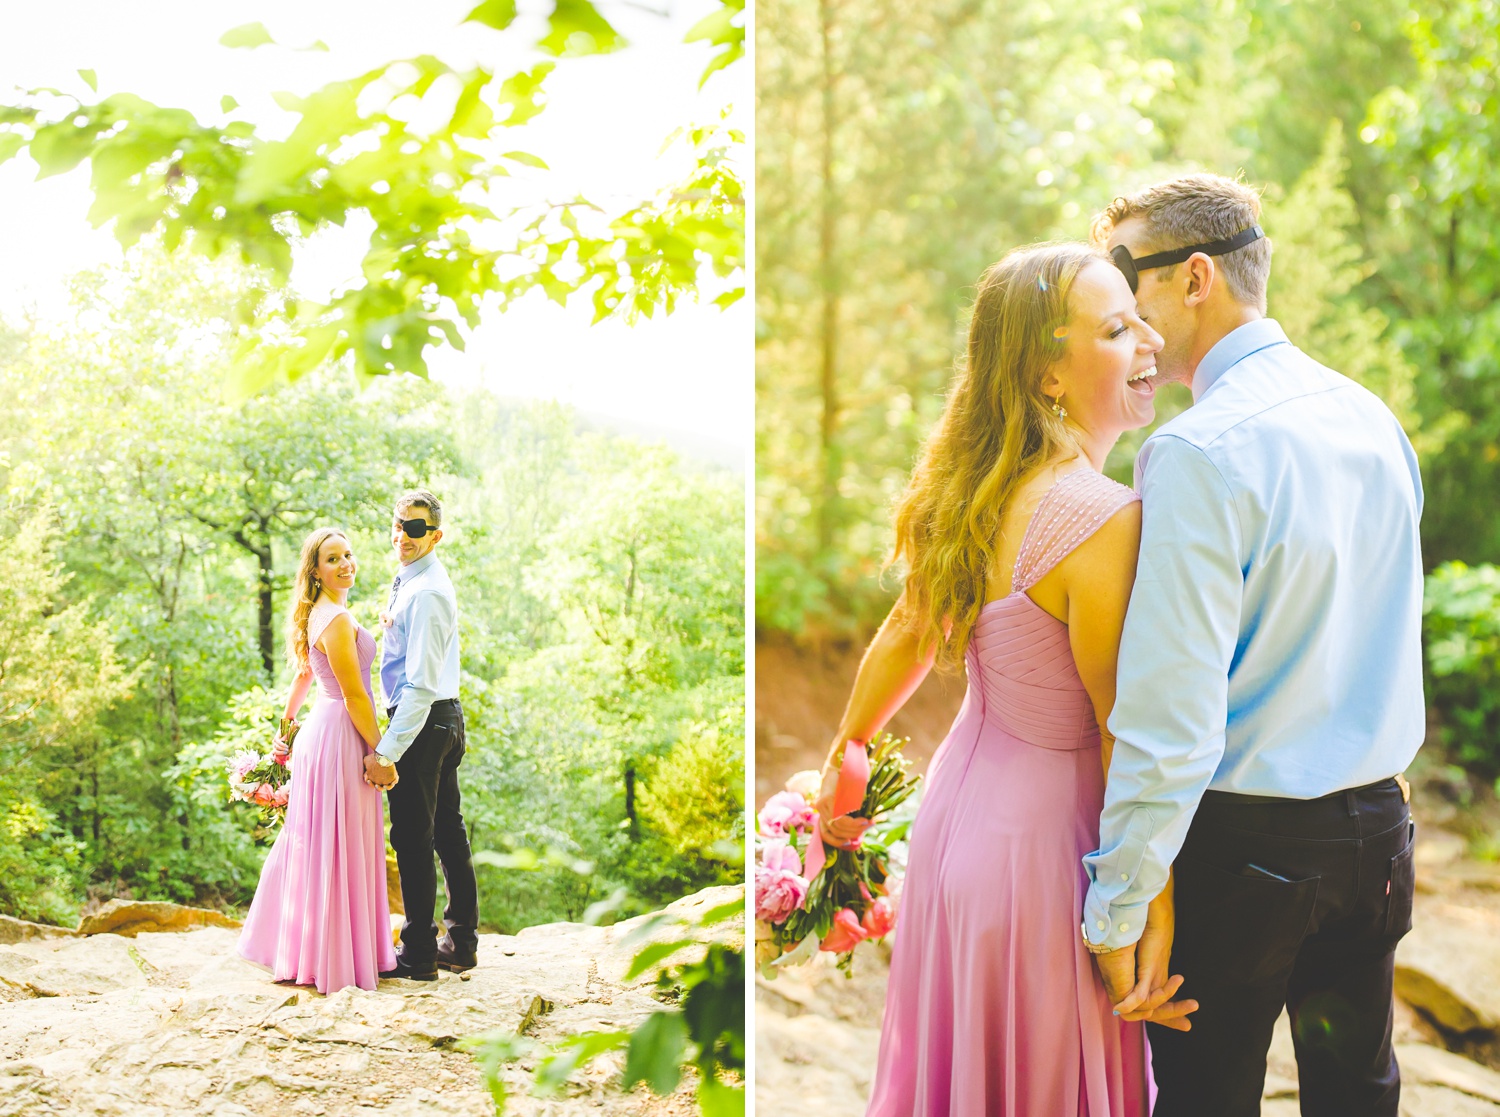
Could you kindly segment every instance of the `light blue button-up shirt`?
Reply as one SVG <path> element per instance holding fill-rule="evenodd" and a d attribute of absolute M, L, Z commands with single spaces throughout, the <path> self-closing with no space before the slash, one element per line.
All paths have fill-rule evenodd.
<path fill-rule="evenodd" d="M 376 751 L 394 761 L 398 761 L 424 726 L 433 702 L 458 697 L 460 669 L 456 598 L 449 577 L 435 554 L 431 553 L 400 569 L 397 596 L 390 609 L 391 624 L 384 629 L 380 674 L 387 705 L 396 709 Z"/>
<path fill-rule="evenodd" d="M 1205 355 L 1192 382 L 1195 405 L 1148 438 L 1137 459 L 1137 486 L 1144 506 L 1138 573 L 1123 629 L 1116 703 L 1108 727 L 1116 738 L 1101 821 L 1099 850 L 1083 858 L 1090 880 L 1083 921 L 1090 941 L 1120 948 L 1140 938 L 1148 903 L 1161 891 L 1205 789 L 1305 800 L 1390 777 L 1407 767 L 1425 736 L 1420 632 L 1423 583 L 1418 528 L 1423 496 L 1416 456 L 1395 418 L 1378 397 L 1295 349 L 1275 320 L 1262 319 L 1233 330 Z"/>

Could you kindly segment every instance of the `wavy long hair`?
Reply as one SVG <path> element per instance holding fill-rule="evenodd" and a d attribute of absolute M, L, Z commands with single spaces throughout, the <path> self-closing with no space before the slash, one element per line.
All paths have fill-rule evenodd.
<path fill-rule="evenodd" d="M 1100 250 L 1081 243 L 1050 243 L 1016 249 L 984 271 L 972 310 L 966 356 L 953 382 L 943 412 L 896 507 L 893 564 L 904 559 L 907 568 L 904 621 L 919 637 L 923 655 L 935 650 L 938 667 L 953 671 L 962 661 L 996 561 L 1002 516 L 1024 476 L 1058 455 L 1076 453 L 1077 443 L 1040 388 L 1047 370 L 1062 354 L 1067 341 L 1068 294 L 1079 272 L 1090 263 L 1108 260 Z"/>
<path fill-rule="evenodd" d="M 286 637 L 286 653 L 289 666 L 298 674 L 306 670 L 309 664 L 308 622 L 311 611 L 321 592 L 321 585 L 315 580 L 321 546 L 330 538 L 336 536 L 348 540 L 348 534 L 339 528 L 325 527 L 316 529 L 307 536 L 302 544 L 298 566 L 292 585 L 292 605 L 288 621 Z"/>

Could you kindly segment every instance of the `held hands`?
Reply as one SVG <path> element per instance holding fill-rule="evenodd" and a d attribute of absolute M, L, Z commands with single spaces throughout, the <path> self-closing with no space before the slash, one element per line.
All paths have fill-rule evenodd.
<path fill-rule="evenodd" d="M 1185 979 L 1180 975 L 1169 975 L 1170 954 L 1175 922 L 1171 895 L 1167 891 L 1149 906 L 1146 927 L 1139 942 L 1095 957 L 1107 993 L 1119 1016 L 1128 1021 L 1147 1020 L 1178 1031 L 1192 1030 L 1187 1016 L 1199 1007 L 1195 1000 L 1172 1001 Z"/>
<path fill-rule="evenodd" d="M 375 753 L 364 756 L 364 775 L 367 783 L 382 790 L 388 790 L 398 782 L 398 776 L 395 767 L 382 765 L 375 759 Z"/>

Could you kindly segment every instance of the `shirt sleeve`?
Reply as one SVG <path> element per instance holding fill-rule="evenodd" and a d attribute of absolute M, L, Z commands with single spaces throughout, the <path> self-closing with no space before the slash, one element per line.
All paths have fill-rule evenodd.
<path fill-rule="evenodd" d="M 441 593 L 428 592 L 417 595 L 409 607 L 405 662 L 407 685 L 402 691 L 396 709 L 376 750 L 381 755 L 397 762 L 420 732 L 439 693 L 441 674 L 451 642 L 456 638 L 456 611 L 452 602 Z"/>
<path fill-rule="evenodd" d="M 1229 672 L 1239 637 L 1244 577 L 1241 527 L 1232 494 L 1216 466 L 1200 449 L 1170 434 L 1148 441 L 1138 472 L 1143 503 L 1142 535 L 1137 574 L 1122 633 L 1116 701 L 1108 723 L 1115 740 L 1100 827 L 1100 848 L 1082 859 L 1091 881 L 1084 905 L 1084 929 L 1091 942 L 1119 949 L 1140 939 L 1148 904 L 1162 890 L 1200 800 L 1218 768 L 1225 749 Z"/>

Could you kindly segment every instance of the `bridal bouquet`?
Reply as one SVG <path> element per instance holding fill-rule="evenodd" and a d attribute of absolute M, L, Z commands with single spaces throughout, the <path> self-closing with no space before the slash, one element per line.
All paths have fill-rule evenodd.
<path fill-rule="evenodd" d="M 290 749 L 298 727 L 296 721 L 282 718 L 279 738 L 286 742 L 288 750 L 285 756 L 277 757 L 274 748 L 263 754 L 250 749 L 241 750 L 229 759 L 227 770 L 231 799 L 256 804 L 262 808 L 262 820 L 268 824 L 283 821 L 290 792 Z"/>
<path fill-rule="evenodd" d="M 766 977 L 774 977 L 777 967 L 806 962 L 820 950 L 840 955 L 838 965 L 849 974 L 854 949 L 862 940 L 883 938 L 895 925 L 900 878 L 900 860 L 910 819 L 896 816 L 896 809 L 915 791 L 919 778 L 907 775 L 908 762 L 900 750 L 904 741 L 883 733 L 867 746 L 851 740 L 846 746 L 834 796 L 834 815 L 868 819 L 873 823 L 851 849 L 825 849 L 819 818 L 812 805 L 822 782 L 817 771 L 797 772 L 759 811 L 755 881 L 757 959 Z"/>

